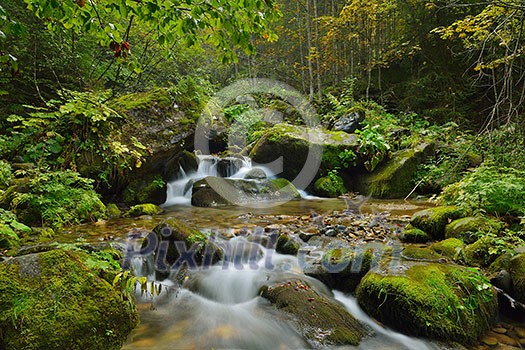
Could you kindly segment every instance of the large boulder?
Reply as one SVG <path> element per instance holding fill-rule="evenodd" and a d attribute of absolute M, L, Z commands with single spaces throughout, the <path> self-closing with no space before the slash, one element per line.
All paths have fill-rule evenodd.
<path fill-rule="evenodd" d="M 502 230 L 503 224 L 499 222 L 481 217 L 464 217 L 466 218 L 457 219 L 446 225 L 445 230 L 445 238 L 459 238 L 468 243 L 474 243 L 480 236 L 479 232 L 487 233 L 488 232 L 496 233 Z"/>
<path fill-rule="evenodd" d="M 342 131 L 348 133 L 353 133 L 360 128 L 360 123 L 364 118 L 359 112 L 354 112 L 342 117 L 335 122 L 333 129 L 336 131 Z"/>
<path fill-rule="evenodd" d="M 317 348 L 333 345 L 357 345 L 363 337 L 367 335 L 367 330 L 340 304 L 315 290 L 308 282 L 298 279 L 293 279 L 287 282 L 261 287 L 261 296 L 267 299 L 277 308 L 290 317 L 291 324 L 313 345 Z"/>
<path fill-rule="evenodd" d="M 414 227 L 422 230 L 431 236 L 434 240 L 441 240 L 445 238 L 445 229 L 446 225 L 462 216 L 462 212 L 459 208 L 452 206 L 444 206 L 440 207 L 430 208 L 414 213 L 411 219 L 410 224 Z"/>
<path fill-rule="evenodd" d="M 410 180 L 416 172 L 417 166 L 426 160 L 433 150 L 433 144 L 422 143 L 413 148 L 399 151 L 393 154 L 391 159 L 380 165 L 371 174 L 364 174 L 358 177 L 355 185 L 355 189 L 362 194 L 371 196 L 375 198 L 403 198 L 407 196 L 413 188 L 413 184 Z"/>
<path fill-rule="evenodd" d="M 120 291 L 87 267 L 81 258 L 81 254 L 60 250 L 46 252 L 15 257 L 0 264 L 0 340 L 0 349 L 70 349 L 74 350 L 105 349 L 120 349 L 128 334 L 138 324 L 138 314 L 132 302 L 126 299 Z"/>
<path fill-rule="evenodd" d="M 248 204 L 252 206 L 263 205 L 268 202 L 278 202 L 299 199 L 300 195 L 295 186 L 285 179 L 266 179 L 259 181 L 240 179 L 227 179 L 209 176 L 194 183 L 192 191 L 192 205 L 202 207 L 217 207 L 235 205 L 246 205 Z"/>
<path fill-rule="evenodd" d="M 322 173 L 332 169 L 336 166 L 340 166 L 340 161 L 339 154 L 347 150 L 351 150 L 357 154 L 358 140 L 356 135 L 343 132 L 328 131 L 320 128 L 310 128 L 303 126 L 297 126 L 283 123 L 275 125 L 267 131 L 259 140 L 250 153 L 250 156 L 254 162 L 261 164 L 268 164 L 282 157 L 282 172 L 278 175 L 291 181 L 295 179 L 307 162 L 307 158 L 310 152 L 311 157 L 307 165 L 307 170 L 313 172 L 310 181 L 318 177 Z"/>
<path fill-rule="evenodd" d="M 369 272 L 363 279 L 356 292 L 359 305 L 370 315 L 388 326 L 410 335 L 463 342 L 472 342 L 482 335 L 490 326 L 496 317 L 497 309 L 497 296 L 488 279 L 474 269 L 449 264 L 429 263 L 415 263 L 405 262 L 396 268 L 385 266 L 377 270 Z"/>

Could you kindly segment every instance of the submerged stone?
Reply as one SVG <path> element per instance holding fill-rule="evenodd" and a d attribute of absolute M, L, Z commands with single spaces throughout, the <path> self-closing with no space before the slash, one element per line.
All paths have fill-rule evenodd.
<path fill-rule="evenodd" d="M 0 264 L 0 344 L 1 349 L 70 349 L 74 350 L 107 349 L 120 349 L 128 334 L 138 324 L 138 315 L 133 303 L 112 285 L 88 268 L 81 258 L 81 253 L 59 250 L 16 257 Z"/>
<path fill-rule="evenodd" d="M 407 334 L 449 341 L 472 342 L 479 338 L 488 329 L 495 319 L 497 311 L 497 296 L 488 279 L 475 269 L 448 264 L 424 263 L 405 263 L 397 269 L 384 267 L 378 270 L 369 272 L 363 279 L 356 292 L 357 298 L 360 306 L 373 317 L 391 327 Z"/>
<path fill-rule="evenodd" d="M 357 345 L 368 333 L 367 329 L 345 309 L 342 305 L 312 288 L 307 282 L 297 279 L 293 279 L 287 282 L 262 287 L 260 294 L 280 310 L 290 317 L 289 322 L 315 347 L 324 347 L 330 345 Z"/>

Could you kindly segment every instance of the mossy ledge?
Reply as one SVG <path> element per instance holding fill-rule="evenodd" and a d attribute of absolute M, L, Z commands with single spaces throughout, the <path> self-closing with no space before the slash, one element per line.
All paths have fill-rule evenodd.
<path fill-rule="evenodd" d="M 8 350 L 21 349 L 31 350 L 44 349 L 69 349 L 73 350 L 120 349 L 128 334 L 138 324 L 138 314 L 131 300 L 125 300 L 120 292 L 88 268 L 82 261 L 81 254 L 62 250 L 54 250 L 41 253 L 16 257 L 0 264 L 0 348 Z"/>
<path fill-rule="evenodd" d="M 380 270 L 368 273 L 363 279 L 356 292 L 359 305 L 373 317 L 393 328 L 410 335 L 427 337 L 441 340 L 468 343 L 475 341 L 487 330 L 494 320 L 497 312 L 497 297 L 487 278 L 474 269 L 449 264 L 423 263 L 403 263 L 403 268 L 395 271 Z"/>

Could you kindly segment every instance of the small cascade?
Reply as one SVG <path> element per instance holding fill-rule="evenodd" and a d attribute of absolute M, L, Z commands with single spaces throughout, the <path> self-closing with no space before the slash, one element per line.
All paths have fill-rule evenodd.
<path fill-rule="evenodd" d="M 211 155 L 197 155 L 198 163 L 198 169 L 194 172 L 188 173 L 181 167 L 175 180 L 167 184 L 167 199 L 163 206 L 181 205 L 187 205 L 191 204 L 192 187 L 194 183 L 208 176 L 212 176 L 226 178 L 244 179 L 247 174 L 254 168 L 250 157 L 231 157 L 221 158 Z M 268 169 L 263 167 L 256 166 L 266 174 L 266 177 L 270 178 L 275 175 Z"/>

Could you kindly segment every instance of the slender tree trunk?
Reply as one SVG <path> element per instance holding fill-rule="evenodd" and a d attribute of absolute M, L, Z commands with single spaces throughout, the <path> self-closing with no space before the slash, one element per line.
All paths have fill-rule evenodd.
<path fill-rule="evenodd" d="M 312 38 L 311 17 L 310 4 L 310 0 L 306 0 L 307 16 L 306 20 L 307 34 L 308 56 L 308 61 L 309 83 L 309 100 L 312 101 L 315 93 L 314 88 L 314 75 L 312 57 L 311 58 L 312 50 Z M 317 0 L 312 0 L 315 1 Z"/>
<path fill-rule="evenodd" d="M 321 52 L 319 44 L 319 35 L 318 16 L 318 11 L 317 0 L 313 0 L 314 18 L 315 43 L 316 50 L 316 54 L 315 58 L 316 66 L 317 89 L 317 93 L 319 100 L 322 98 L 322 88 L 321 75 L 320 54 Z"/>

